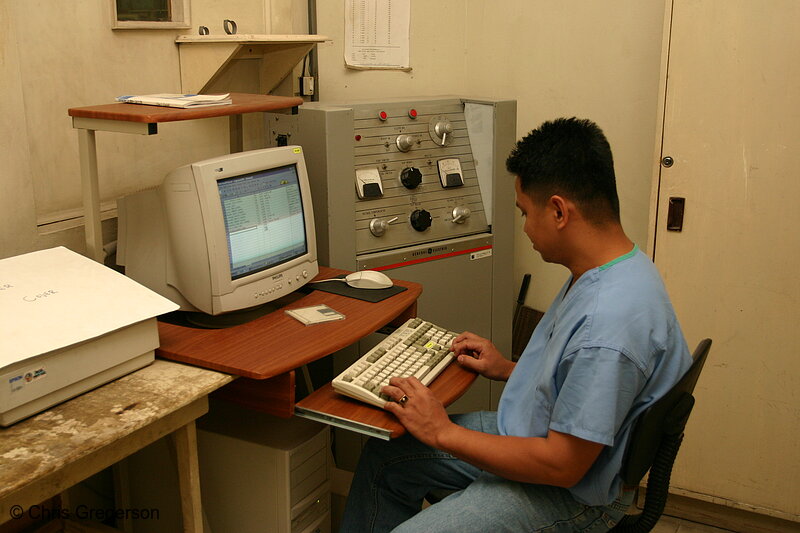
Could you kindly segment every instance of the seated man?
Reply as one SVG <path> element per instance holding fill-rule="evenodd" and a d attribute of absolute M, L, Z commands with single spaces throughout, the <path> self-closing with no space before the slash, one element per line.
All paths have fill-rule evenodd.
<path fill-rule="evenodd" d="M 524 219 L 524 231 L 544 260 L 564 265 L 571 274 L 533 334 L 517 364 L 505 359 L 489 340 L 466 332 L 453 341 L 458 363 L 491 379 L 507 381 L 497 412 L 448 416 L 440 402 L 416 378 L 393 379 L 383 391 L 397 401 L 386 404 L 410 433 L 392 442 L 370 441 L 365 448 L 353 480 L 340 531 L 454 532 L 607 531 L 623 516 L 633 497 L 618 475 L 634 419 L 675 384 L 691 365 L 691 356 L 657 270 L 647 256 L 627 238 L 621 226 L 611 150 L 602 131 L 590 121 L 571 118 L 546 122 L 519 142 L 507 161 L 507 169 L 516 176 L 516 203 Z M 458 491 L 420 513 L 423 497 L 434 488 Z"/>

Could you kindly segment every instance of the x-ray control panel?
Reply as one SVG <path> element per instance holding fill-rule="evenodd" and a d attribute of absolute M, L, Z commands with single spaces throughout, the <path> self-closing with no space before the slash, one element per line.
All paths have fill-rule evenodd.
<path fill-rule="evenodd" d="M 320 264 L 351 270 L 378 269 L 395 278 L 419 282 L 425 287 L 418 303 L 418 316 L 456 331 L 468 330 L 490 338 L 501 350 L 510 351 L 511 312 L 513 306 L 514 178 L 505 170 L 505 161 L 514 144 L 516 135 L 516 104 L 513 100 L 475 99 L 450 96 L 328 103 L 316 102 L 303 104 L 295 118 L 278 115 L 271 119 L 271 133 L 286 135 L 291 143 L 303 146 L 312 190 Z M 479 380 L 460 401 L 464 410 L 490 409 L 490 385 Z"/>
<path fill-rule="evenodd" d="M 489 227 L 471 147 L 465 108 L 460 99 L 428 105 L 411 102 L 386 103 L 354 107 L 353 134 L 354 171 L 352 176 L 356 198 L 356 229 L 358 253 L 368 253 L 485 232 Z"/>

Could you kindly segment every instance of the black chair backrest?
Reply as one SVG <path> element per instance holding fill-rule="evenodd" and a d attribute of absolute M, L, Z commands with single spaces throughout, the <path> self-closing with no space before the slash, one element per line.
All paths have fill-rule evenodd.
<path fill-rule="evenodd" d="M 684 375 L 669 392 L 641 414 L 636 422 L 627 446 L 620 475 L 626 485 L 637 486 L 652 464 L 663 435 L 677 435 L 682 433 L 694 404 L 693 391 L 708 354 L 712 341 L 704 338 L 693 352 L 693 363 Z"/>

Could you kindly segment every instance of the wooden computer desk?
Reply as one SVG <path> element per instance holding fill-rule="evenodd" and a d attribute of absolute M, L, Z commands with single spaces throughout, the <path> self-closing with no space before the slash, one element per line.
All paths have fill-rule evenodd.
<path fill-rule="evenodd" d="M 156 360 L 153 364 L 0 431 L 0 523 L 19 517 L 19 512 L 28 510 L 163 437 L 170 434 L 176 449 L 184 532 L 202 532 L 202 519 L 195 426 L 194 421 L 208 411 L 207 394 L 233 380 L 229 375 L 167 361 Z"/>
<path fill-rule="evenodd" d="M 295 404 L 295 369 L 333 353 L 390 324 L 399 325 L 416 315 L 416 301 L 422 291 L 421 284 L 394 279 L 395 284 L 408 289 L 385 300 L 374 303 L 320 291 L 314 291 L 278 310 L 243 325 L 222 329 L 196 329 L 160 322 L 159 327 L 161 344 L 157 356 L 231 374 L 242 377 L 218 391 L 215 395 L 258 410 L 283 417 L 296 415 L 355 430 L 385 439 L 398 437 L 405 431 L 394 416 L 382 410 L 335 393 L 330 383 Z M 444 404 L 448 405 L 462 395 L 476 378 L 475 374 L 452 363 L 431 385 L 431 389 Z M 305 307 L 323 303 L 346 316 L 344 320 L 306 326 L 284 313 L 284 309 Z M 348 273 L 343 270 L 320 267 L 320 274 L 314 279 L 325 279 Z"/>

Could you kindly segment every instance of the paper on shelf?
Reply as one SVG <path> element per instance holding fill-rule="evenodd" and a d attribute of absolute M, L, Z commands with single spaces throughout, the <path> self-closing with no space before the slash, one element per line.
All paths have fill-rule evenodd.
<path fill-rule="evenodd" d="M 161 94 L 137 95 L 128 95 L 116 97 L 116 100 L 123 103 L 131 103 L 158 106 L 181 108 L 189 108 L 204 107 L 222 105 L 227 105 L 232 103 L 229 93 L 218 95 L 184 94 L 179 94 L 159 93 Z"/>

